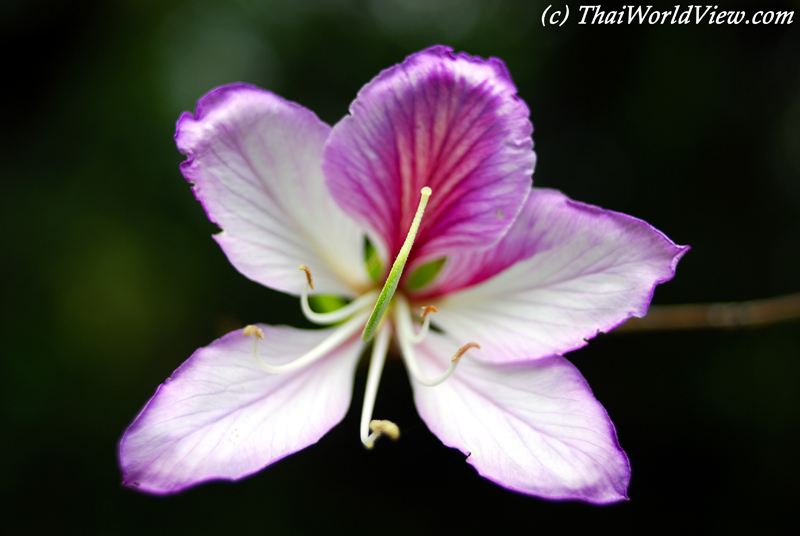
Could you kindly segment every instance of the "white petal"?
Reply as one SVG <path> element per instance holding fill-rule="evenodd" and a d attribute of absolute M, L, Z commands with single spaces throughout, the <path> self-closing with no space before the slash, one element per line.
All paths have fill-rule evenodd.
<path fill-rule="evenodd" d="M 247 277 L 265 285 L 288 293 L 299 294 L 306 280 L 298 270 L 300 264 L 308 266 L 314 277 L 316 291 L 353 296 L 368 280 L 363 260 L 364 235 L 334 201 L 323 179 L 321 167 L 322 149 L 331 129 L 310 111 L 263 90 L 242 83 L 216 89 L 200 100 L 195 115 L 185 113 L 178 122 L 176 140 L 179 150 L 190 157 L 180 166 L 184 175 L 194 186 L 195 195 L 203 204 L 210 218 L 224 230 L 215 236 L 233 265 Z"/>
<path fill-rule="evenodd" d="M 240 329 L 197 351 L 163 384 L 127 431 L 120 444 L 120 459 L 126 483 L 152 493 L 170 493 L 210 479 L 236 479 L 249 475 L 278 460 L 316 442 L 343 418 L 350 403 L 354 372 L 362 345 L 357 337 L 314 364 L 294 372 L 276 375 L 266 373 L 257 366 L 252 353 L 252 338 L 245 338 Z M 266 338 L 258 344 L 264 362 L 283 365 L 316 346 L 334 330 L 300 330 L 284 326 L 274 327 L 261 325 Z"/>
<path fill-rule="evenodd" d="M 444 384 L 429 388 L 412 380 L 415 400 L 420 416 L 445 445 L 456 448 L 469 456 L 467 460 L 483 476 L 509 489 L 550 499 L 576 499 L 599 503 L 613 502 L 625 499 L 630 475 L 628 460 L 618 444 L 614 428 L 604 409 L 594 398 L 589 387 L 578 371 L 565 358 L 557 356 L 526 362 L 496 364 L 477 361 L 466 355 L 452 376 Z M 449 357 L 458 345 L 441 335 L 432 332 L 419 348 L 423 371 L 430 376 L 441 374 L 449 364 Z"/>
<path fill-rule="evenodd" d="M 434 286 L 434 291 L 451 293 L 442 297 L 432 322 L 463 344 L 471 340 L 482 345 L 481 359 L 499 362 L 531 359 L 568 352 L 586 345 L 586 340 L 614 328 L 632 316 L 645 316 L 656 285 L 672 278 L 678 261 L 689 248 L 677 246 L 661 233 L 646 223 L 630 216 L 575 202 L 557 191 L 535 188 L 514 225 L 498 245 L 483 253 L 469 253 L 449 257 Z"/>

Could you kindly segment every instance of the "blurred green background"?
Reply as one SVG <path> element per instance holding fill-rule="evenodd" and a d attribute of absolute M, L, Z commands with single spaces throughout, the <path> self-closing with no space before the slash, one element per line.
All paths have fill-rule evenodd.
<path fill-rule="evenodd" d="M 192 2 L 151 0 L 89 2 L 8 0 L 0 6 L 0 46 L 3 112 L 0 133 L 0 434 L 0 513 L 10 533 L 344 533 L 569 532 L 599 527 L 640 532 L 654 525 L 669 528 L 764 530 L 789 519 L 797 503 L 800 460 L 800 324 L 796 321 L 755 330 L 608 334 L 568 357 L 578 366 L 613 419 L 632 464 L 631 501 L 607 507 L 542 501 L 508 492 L 478 477 L 459 452 L 443 447 L 416 415 L 404 370 L 396 362 L 387 366 L 375 414 L 402 424 L 404 438 L 367 452 L 359 444 L 357 425 L 366 370 L 359 369 L 353 406 L 348 417 L 319 443 L 243 481 L 209 483 L 172 497 L 151 497 L 122 487 L 115 453 L 120 435 L 163 380 L 197 348 L 249 322 L 305 324 L 297 300 L 264 288 L 236 273 L 210 235 L 216 232 L 179 172 L 173 137 L 176 118 L 213 87 L 238 80 L 253 83 L 306 106 L 332 125 L 343 116 L 362 84 L 414 51 L 439 42 L 476 55 L 502 57 L 531 111 L 538 161 L 534 183 L 560 189 L 573 198 L 644 218 L 678 243 L 694 247 L 679 265 L 677 277 L 656 291 L 656 304 L 747 300 L 800 291 L 800 13 L 790 26 L 578 26 L 576 3 L 563 27 L 542 27 L 540 16 L 547 2 L 472 0 L 357 0 Z M 798 9 L 798 3 L 727 2 L 724 9 Z"/>

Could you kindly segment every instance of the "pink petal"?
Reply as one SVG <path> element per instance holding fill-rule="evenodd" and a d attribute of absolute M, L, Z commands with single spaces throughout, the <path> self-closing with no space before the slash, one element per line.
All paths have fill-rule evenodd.
<path fill-rule="evenodd" d="M 554 356 L 534 361 L 504 364 L 483 363 L 465 356 L 454 374 L 444 383 L 435 387 L 425 387 L 412 379 L 415 400 L 420 416 L 445 445 L 459 449 L 482 476 L 512 490 L 551 499 L 577 499 L 597 503 L 607 503 L 625 499 L 630 476 L 628 460 L 618 443 L 613 425 L 580 373 L 564 357 Z M 458 345 L 439 334 L 431 333 L 419 347 L 422 366 L 431 377 L 447 369 L 449 357 Z"/>
<path fill-rule="evenodd" d="M 296 294 L 301 292 L 306 280 L 298 270 L 299 264 L 307 265 L 312 270 L 317 291 L 349 295 L 369 281 L 363 262 L 363 234 L 333 200 L 322 178 L 321 165 L 322 149 L 330 131 L 311 111 L 258 88 L 242 84 L 235 84 L 214 90 L 200 100 L 195 115 L 184 113 L 179 120 L 175 137 L 179 150 L 189 157 L 180 167 L 185 177 L 194 184 L 194 192 L 205 208 L 210 218 L 224 230 L 216 237 L 232 264 L 247 277 L 275 289 Z"/>
<path fill-rule="evenodd" d="M 487 60 L 453 52 L 449 47 L 436 46 L 410 56 L 401 64 L 385 70 L 362 89 L 350 109 L 350 114 L 335 126 L 325 150 L 323 165 L 326 179 L 336 200 L 348 213 L 373 230 L 393 260 L 404 241 L 419 202 L 421 189 L 428 185 L 433 191 L 415 243 L 416 258 L 440 257 L 459 247 L 493 244 L 509 228 L 528 194 L 535 161 L 528 108 L 516 95 L 516 90 L 502 61 L 493 57 Z"/>
<path fill-rule="evenodd" d="M 218 479 L 234 480 L 251 474 L 276 461 L 316 442 L 344 417 L 350 402 L 354 372 L 362 345 L 357 337 L 314 364 L 294 372 L 277 375 L 268 374 L 257 366 L 252 354 L 252 338 L 243 337 L 241 330 L 229 334 L 194 353 L 159 389 L 124 435 L 120 445 L 120 459 L 124 474 L 124 483 L 152 493 L 162 494 L 175 492 L 207 480 Z M 260 356 L 269 364 L 285 363 L 303 354 L 321 342 L 332 330 L 300 330 L 283 326 L 262 326 L 266 339 L 260 342 Z"/>
<path fill-rule="evenodd" d="M 480 253 L 462 253 L 450 256 L 425 297 L 416 299 L 435 302 L 439 311 L 431 320 L 452 337 L 463 342 L 474 341 L 482 345 L 480 358 L 497 362 L 533 359 L 566 352 L 585 346 L 586 340 L 614 328 L 632 316 L 643 317 L 651 301 L 655 286 L 672 278 L 678 261 L 689 248 L 676 245 L 656 229 L 636 218 L 573 201 L 558 191 L 534 188 L 514 225 L 498 245 Z M 444 294 L 438 302 L 433 297 Z"/>

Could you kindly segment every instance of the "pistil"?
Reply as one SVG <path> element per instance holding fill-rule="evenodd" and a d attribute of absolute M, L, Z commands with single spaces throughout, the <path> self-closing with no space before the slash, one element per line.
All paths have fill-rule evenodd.
<path fill-rule="evenodd" d="M 373 336 L 396 290 L 416 236 L 421 220 L 429 198 L 432 192 L 428 186 L 422 188 L 420 202 L 405 241 L 396 258 L 370 317 L 367 322 L 362 333 L 362 340 L 367 343 Z"/>

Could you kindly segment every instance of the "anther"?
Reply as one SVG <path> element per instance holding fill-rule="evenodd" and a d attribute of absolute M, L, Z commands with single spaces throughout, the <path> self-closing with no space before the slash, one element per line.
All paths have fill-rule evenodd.
<path fill-rule="evenodd" d="M 456 353 L 451 360 L 451 363 L 456 363 L 470 348 L 480 349 L 480 345 L 474 342 L 470 342 L 462 346 Z"/>
<path fill-rule="evenodd" d="M 369 426 L 372 433 L 364 444 L 367 449 L 373 448 L 375 440 L 377 440 L 380 436 L 385 435 L 393 440 L 397 440 L 400 435 L 399 427 L 393 422 L 386 420 L 372 420 Z"/>
<path fill-rule="evenodd" d="M 432 193 L 431 189 L 426 186 L 421 189 L 421 198 L 417 210 L 406 238 L 395 260 L 370 317 L 367 322 L 362 333 L 362 340 L 367 343 L 373 336 L 396 290 L 416 236 L 428 199 Z"/>
<path fill-rule="evenodd" d="M 256 326 L 252 325 L 247 325 L 243 331 L 243 335 L 246 337 L 253 335 L 258 339 L 264 340 L 264 334 L 262 330 Z"/>
<path fill-rule="evenodd" d="M 310 290 L 314 290 L 314 288 L 312 276 L 310 270 L 307 266 L 303 265 L 300 265 L 298 269 L 304 271 L 306 275 L 308 286 L 312 289 Z"/>
<path fill-rule="evenodd" d="M 427 306 L 422 307 L 423 311 L 421 315 L 421 318 L 425 319 L 426 318 L 428 314 L 438 312 L 438 310 L 435 306 L 431 305 Z"/>

